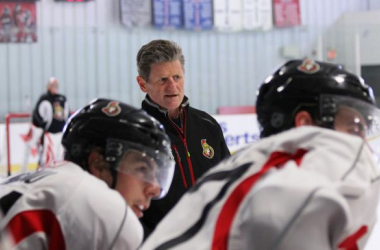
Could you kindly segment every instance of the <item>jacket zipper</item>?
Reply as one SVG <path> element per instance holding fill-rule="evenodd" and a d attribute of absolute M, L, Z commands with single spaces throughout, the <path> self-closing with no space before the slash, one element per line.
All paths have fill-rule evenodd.
<path fill-rule="evenodd" d="M 174 150 L 176 154 L 177 161 L 180 168 L 181 174 L 185 188 L 187 188 L 187 182 L 184 174 L 184 170 L 181 162 L 181 158 L 180 158 L 178 150 L 176 145 L 173 145 Z"/>
<path fill-rule="evenodd" d="M 192 186 L 194 186 L 195 182 L 194 174 L 193 171 L 192 162 L 190 157 L 190 153 L 188 149 L 187 144 L 186 137 L 183 141 L 184 147 L 185 145 L 187 159 L 188 163 L 191 176 Z"/>
<path fill-rule="evenodd" d="M 179 136 L 183 144 L 186 151 L 186 156 L 188 164 L 191 177 L 192 185 L 193 187 L 195 183 L 195 181 L 192 163 L 189 150 L 188 149 L 186 137 L 187 126 L 186 119 L 187 118 L 186 116 L 185 109 L 183 109 L 184 119 L 184 123 L 183 134 L 174 122 L 168 117 L 172 125 L 175 129 Z M 181 173 L 183 178 L 185 187 L 187 188 L 187 183 L 185 178 L 184 171 L 182 164 L 180 160 L 179 153 L 177 148 L 175 144 L 174 146 L 174 149 L 177 155 L 177 157 L 178 163 L 181 169 Z"/>

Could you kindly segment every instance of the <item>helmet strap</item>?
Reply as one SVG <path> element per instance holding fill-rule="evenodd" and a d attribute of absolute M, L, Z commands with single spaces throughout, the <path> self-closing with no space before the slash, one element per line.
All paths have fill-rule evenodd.
<path fill-rule="evenodd" d="M 115 189 L 117 182 L 117 176 L 118 172 L 114 169 L 116 168 L 111 167 L 110 170 L 112 177 L 111 189 Z"/>

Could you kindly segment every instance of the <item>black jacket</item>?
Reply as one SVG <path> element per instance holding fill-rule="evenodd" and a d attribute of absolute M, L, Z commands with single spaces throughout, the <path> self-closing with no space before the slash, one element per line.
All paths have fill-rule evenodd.
<path fill-rule="evenodd" d="M 188 98 L 185 96 L 182 103 L 183 113 L 183 133 L 168 116 L 167 111 L 162 109 L 147 96 L 142 103 L 142 108 L 158 120 L 163 124 L 170 138 L 172 153 L 176 163 L 173 181 L 167 195 L 162 200 L 152 200 L 150 208 L 144 212 L 144 216 L 141 220 L 145 228 L 146 234 L 149 234 L 172 207 L 176 204 L 183 194 L 193 186 L 196 180 L 211 168 L 230 155 L 220 126 L 214 118 L 205 112 L 196 109 L 189 106 Z"/>
<path fill-rule="evenodd" d="M 41 128 L 45 131 L 52 133 L 62 132 L 64 125 L 67 120 L 69 115 L 68 113 L 66 97 L 60 94 L 52 94 L 48 92 L 40 96 L 33 112 L 32 119 L 32 123 L 37 127 Z M 41 105 L 49 105 L 52 112 L 45 117 L 41 117 L 40 112 L 39 114 L 39 109 Z"/>

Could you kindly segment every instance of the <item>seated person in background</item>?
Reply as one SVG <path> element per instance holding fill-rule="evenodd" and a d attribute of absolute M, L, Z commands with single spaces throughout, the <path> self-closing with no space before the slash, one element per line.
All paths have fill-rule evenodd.
<path fill-rule="evenodd" d="M 379 143 L 370 139 L 379 138 L 380 110 L 376 107 L 372 89 L 360 78 L 344 70 L 341 66 L 308 60 L 301 61 L 295 60 L 285 64 L 266 80 L 260 88 L 256 104 L 258 120 L 262 128 L 261 135 L 263 139 L 243 149 L 205 174 L 189 192 L 185 194 L 173 209 L 161 222 L 153 233 L 142 246 L 142 250 L 176 249 L 219 250 L 223 249 L 292 250 L 302 250 L 363 249 L 376 221 L 376 209 L 379 197 L 380 176 L 378 166 L 374 160 L 379 153 L 370 149 Z"/>
<path fill-rule="evenodd" d="M 152 198 L 161 198 L 166 194 L 171 183 L 174 171 L 174 165 L 170 158 L 170 141 L 161 124 L 145 112 L 118 101 L 103 99 L 98 99 L 81 109 L 72 116 L 65 127 L 62 142 L 65 148 L 65 161 L 56 163 L 33 173 L 27 173 L 5 179 L 0 185 L 0 250 L 11 249 L 39 250 L 46 249 L 95 250 L 116 249 L 125 250 L 138 248 L 143 238 L 143 228 L 138 219 L 149 206 Z"/>

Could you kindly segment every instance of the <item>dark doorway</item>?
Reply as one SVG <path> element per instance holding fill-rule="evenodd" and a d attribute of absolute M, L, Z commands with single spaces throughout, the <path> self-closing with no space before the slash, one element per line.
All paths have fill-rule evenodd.
<path fill-rule="evenodd" d="M 372 65 L 370 66 L 363 66 L 361 67 L 362 77 L 365 81 L 366 83 L 372 87 L 376 98 L 377 106 L 380 107 L 380 65 Z"/>

